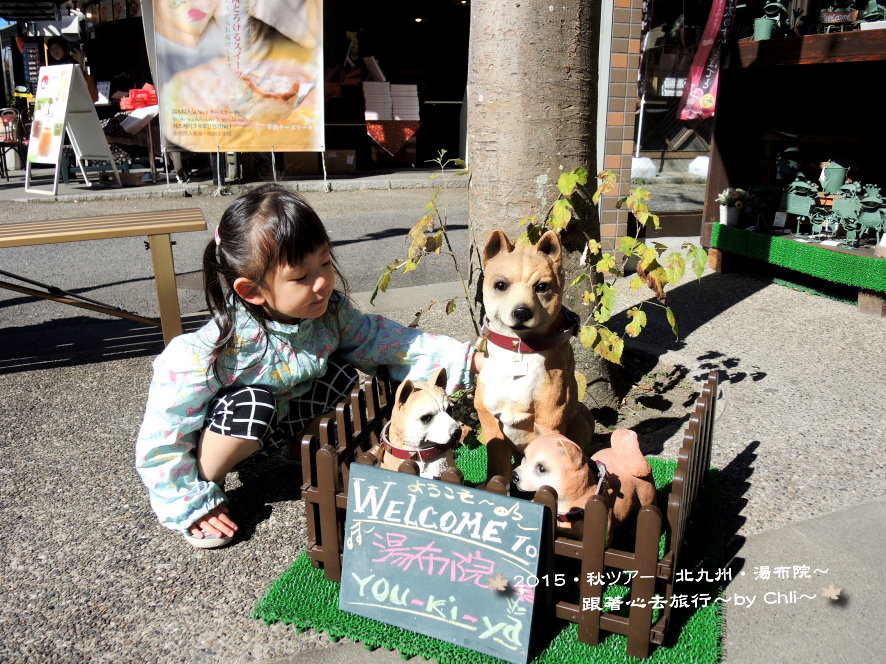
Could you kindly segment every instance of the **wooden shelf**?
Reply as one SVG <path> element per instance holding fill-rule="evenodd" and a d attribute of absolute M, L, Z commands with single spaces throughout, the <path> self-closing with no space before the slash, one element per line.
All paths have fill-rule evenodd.
<path fill-rule="evenodd" d="M 742 41 L 734 43 L 729 50 L 728 69 L 739 69 L 762 67 L 884 61 L 886 57 L 886 29 L 878 30 L 858 30 L 846 32 L 810 35 L 791 38 L 778 38 L 761 41 Z"/>

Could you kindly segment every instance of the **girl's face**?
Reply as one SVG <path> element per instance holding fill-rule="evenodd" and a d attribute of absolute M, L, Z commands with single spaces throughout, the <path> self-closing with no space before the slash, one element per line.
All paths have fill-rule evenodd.
<path fill-rule="evenodd" d="M 265 307 L 275 314 L 277 319 L 316 319 L 326 313 L 329 301 L 335 286 L 335 273 L 329 246 L 317 250 L 305 257 L 303 261 L 294 266 L 280 265 L 270 273 L 266 287 L 252 286 L 255 292 L 248 297 L 237 288 L 238 279 L 235 283 L 235 290 L 247 301 Z"/>

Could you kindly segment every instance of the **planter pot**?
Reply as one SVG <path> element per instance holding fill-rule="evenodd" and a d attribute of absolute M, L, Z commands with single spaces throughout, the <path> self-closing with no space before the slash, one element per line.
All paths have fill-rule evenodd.
<path fill-rule="evenodd" d="M 758 41 L 771 39 L 775 25 L 775 21 L 772 19 L 763 17 L 765 18 L 757 18 L 754 20 L 753 39 Z"/>
<path fill-rule="evenodd" d="M 740 218 L 740 210 L 735 207 L 720 205 L 719 209 L 720 211 L 720 223 L 725 225 L 734 226 L 738 226 Z"/>

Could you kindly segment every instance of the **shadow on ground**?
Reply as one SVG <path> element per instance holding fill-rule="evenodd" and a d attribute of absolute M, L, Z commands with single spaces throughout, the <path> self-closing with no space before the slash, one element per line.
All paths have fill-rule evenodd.
<path fill-rule="evenodd" d="M 85 364 L 159 354 L 164 348 L 161 328 L 123 320 L 104 320 L 81 316 L 26 326 L 13 327 L 0 330 L 0 374 Z M 184 331 L 189 332 L 197 329 L 207 321 L 207 313 L 182 316 Z"/>

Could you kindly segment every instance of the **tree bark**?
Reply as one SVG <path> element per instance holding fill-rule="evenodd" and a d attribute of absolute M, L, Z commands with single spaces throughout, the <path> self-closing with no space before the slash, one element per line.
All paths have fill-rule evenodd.
<path fill-rule="evenodd" d="M 467 95 L 469 194 L 469 224 L 473 240 L 480 250 L 490 230 L 502 229 L 513 241 L 523 230 L 518 221 L 532 215 L 544 215 L 559 195 L 556 183 L 560 175 L 583 165 L 593 177 L 597 168 L 595 152 L 599 29 L 599 5 L 588 0 L 562 0 L 556 3 L 533 0 L 502 3 L 491 0 L 472 0 Z M 617 401 L 610 364 L 576 343 L 577 364 L 588 378 L 589 388 L 585 403 L 592 408 L 615 408 Z M 589 206 L 564 234 L 566 284 L 571 282 L 585 244 L 584 234 L 599 239 L 599 223 L 595 208 Z M 566 292 L 565 305 L 586 316 L 579 293 Z"/>

